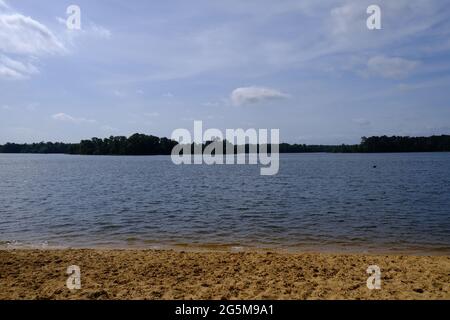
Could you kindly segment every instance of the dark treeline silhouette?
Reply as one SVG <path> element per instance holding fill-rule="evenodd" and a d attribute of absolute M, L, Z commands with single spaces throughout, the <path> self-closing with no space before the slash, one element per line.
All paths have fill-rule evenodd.
<path fill-rule="evenodd" d="M 70 154 L 99 155 L 170 155 L 172 148 L 178 143 L 167 138 L 160 138 L 152 135 L 134 134 L 128 138 L 124 136 L 113 136 L 105 139 L 93 138 L 90 140 L 82 140 L 78 145 L 73 145 L 70 149 Z"/>
<path fill-rule="evenodd" d="M 61 154 L 102 155 L 169 155 L 178 142 L 165 138 L 160 138 L 152 135 L 134 134 L 128 138 L 124 136 L 113 136 L 104 139 L 94 138 L 87 140 L 83 140 L 79 143 L 74 144 L 45 142 L 29 144 L 24 144 L 8 143 L 4 145 L 0 145 L 0 153 L 24 153 Z M 281 143 L 279 146 L 280 153 L 307 153 L 318 152 L 341 153 L 406 152 L 437 152 L 450 151 L 450 135 L 442 135 L 429 137 L 385 136 L 363 137 L 360 144 L 356 145 L 314 145 Z M 227 146 L 233 148 L 235 153 L 241 150 L 238 146 L 234 146 L 223 140 L 223 152 L 227 151 Z M 245 152 L 248 152 L 255 147 L 257 151 L 261 146 L 255 146 L 245 145 Z M 207 146 L 212 143 L 218 142 L 209 141 L 202 145 L 202 150 Z M 194 152 L 194 145 L 191 145 L 192 154 Z M 270 152 L 270 145 L 267 150 Z"/>
<path fill-rule="evenodd" d="M 53 154 L 63 154 L 70 153 L 71 149 L 74 144 L 70 144 L 57 142 L 58 143 L 46 142 L 42 142 L 38 143 L 26 144 L 6 143 L 5 145 L 0 145 L 0 153 L 32 153 Z"/>
<path fill-rule="evenodd" d="M 360 146 L 360 152 L 435 152 L 450 151 L 450 135 L 439 135 L 441 136 L 421 137 L 414 137 L 394 136 L 390 137 L 384 136 L 378 137 L 376 136 L 367 138 L 363 136 Z"/>

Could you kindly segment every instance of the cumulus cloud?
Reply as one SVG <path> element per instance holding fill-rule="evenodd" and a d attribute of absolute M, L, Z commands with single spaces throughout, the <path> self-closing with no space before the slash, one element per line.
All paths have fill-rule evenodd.
<path fill-rule="evenodd" d="M 419 63 L 418 61 L 409 60 L 402 58 L 398 57 L 377 56 L 370 58 L 367 64 L 367 67 L 370 74 L 380 76 L 386 78 L 392 78 L 396 79 L 405 77 L 415 70 Z"/>
<path fill-rule="evenodd" d="M 244 87 L 236 88 L 231 94 L 231 100 L 234 105 L 238 106 L 248 104 L 252 104 L 259 103 L 272 100 L 285 99 L 289 97 L 288 95 L 277 90 L 269 88 L 263 87 L 249 86 L 251 87 Z"/>
<path fill-rule="evenodd" d="M 94 120 L 82 118 L 77 118 L 67 114 L 63 113 L 58 113 L 51 116 L 54 120 L 65 122 L 68 122 L 76 124 L 89 123 L 95 123 L 96 121 Z"/>

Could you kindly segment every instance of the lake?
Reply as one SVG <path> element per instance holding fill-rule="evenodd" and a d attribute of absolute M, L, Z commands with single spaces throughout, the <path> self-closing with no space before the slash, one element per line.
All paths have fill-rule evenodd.
<path fill-rule="evenodd" d="M 0 154 L 0 247 L 80 247 L 155 248 L 183 247 L 240 250 L 262 248 L 302 251 L 377 252 L 411 252 L 419 254 L 450 253 L 450 153 L 368 154 L 324 154 L 280 154 L 280 172 L 274 176 L 261 176 L 257 165 L 174 165 L 169 156 L 155 156 L 151 157 Z"/>

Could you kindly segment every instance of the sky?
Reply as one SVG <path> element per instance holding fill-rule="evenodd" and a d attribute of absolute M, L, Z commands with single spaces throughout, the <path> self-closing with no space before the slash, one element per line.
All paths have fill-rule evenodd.
<path fill-rule="evenodd" d="M 170 137 L 174 129 L 185 128 L 193 131 L 193 120 L 202 120 L 204 128 L 233 129 L 279 129 L 281 141 L 292 143 L 321 144 L 359 143 L 361 136 L 384 135 L 413 135 L 450 134 L 450 7 L 447 0 L 360 0 L 356 1 L 306 0 L 236 0 L 218 1 L 70 0 L 0 0 L 0 143 L 52 141 L 77 142 L 82 139 L 139 133 Z M 370 15 L 365 11 L 371 3 L 381 7 L 381 30 L 369 30 L 365 22 Z M 71 5 L 78 5 L 81 15 L 81 30 L 67 28 L 67 8 Z"/>

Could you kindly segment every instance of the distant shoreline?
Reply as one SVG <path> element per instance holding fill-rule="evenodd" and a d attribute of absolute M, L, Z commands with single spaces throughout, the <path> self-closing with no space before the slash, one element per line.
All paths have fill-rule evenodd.
<path fill-rule="evenodd" d="M 166 137 L 160 138 L 155 136 L 142 134 L 134 134 L 130 137 L 118 136 L 112 136 L 104 139 L 94 138 L 90 140 L 83 140 L 79 143 L 45 142 L 27 144 L 7 143 L 0 146 L 0 153 L 26 153 L 59 154 L 104 155 L 170 155 L 174 147 L 179 143 Z M 279 153 L 383 153 L 399 152 L 403 153 L 416 152 L 450 152 L 450 135 L 436 135 L 427 137 L 391 136 L 383 136 L 361 137 L 361 144 L 347 145 L 315 145 L 278 143 Z M 210 143 L 219 144 L 223 150 L 223 154 L 226 154 L 229 147 L 236 154 L 240 152 L 238 146 L 228 141 L 208 141 L 203 143 L 201 147 L 203 151 Z M 251 145 L 259 151 L 261 146 L 247 144 L 243 147 L 248 154 L 252 149 Z M 196 153 L 195 144 L 191 144 L 192 155 Z M 266 150 L 271 151 L 270 143 Z"/>
<path fill-rule="evenodd" d="M 314 152 L 279 152 L 279 154 L 312 154 L 310 155 L 317 154 L 377 154 L 425 154 L 429 153 L 436 154 L 441 154 L 450 153 L 450 151 L 420 151 L 388 152 L 342 152 L 320 151 Z M 101 156 L 122 157 L 143 157 L 164 156 L 171 157 L 167 154 L 140 155 L 122 154 L 124 155 L 116 154 L 82 154 L 60 153 L 37 153 L 33 152 L 21 153 L 12 153 L 0 152 L 0 155 L 55 155 L 78 156 L 96 156 L 103 157 Z M 259 154 L 250 152 L 245 154 Z M 197 154 L 200 156 L 201 154 Z"/>

